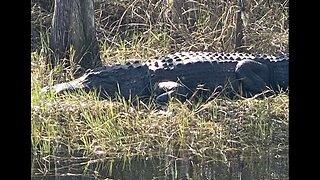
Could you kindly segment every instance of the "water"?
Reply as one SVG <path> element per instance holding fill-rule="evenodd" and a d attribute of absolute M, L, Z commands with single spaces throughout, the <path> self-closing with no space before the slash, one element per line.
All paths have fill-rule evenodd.
<path fill-rule="evenodd" d="M 211 161 L 195 160 L 191 157 L 177 158 L 169 155 L 165 155 L 161 157 L 155 157 L 149 158 L 145 157 L 141 157 L 130 159 L 96 159 L 90 160 L 80 157 L 51 157 L 52 163 L 49 163 L 49 157 L 47 162 L 42 164 L 35 158 L 33 158 L 32 175 L 32 180 L 49 180 L 104 179 L 138 180 L 149 179 L 163 179 L 167 180 L 174 179 L 222 180 L 233 180 L 270 179 L 289 179 L 288 173 L 289 169 L 288 160 L 288 153 L 273 153 L 267 153 L 262 156 L 255 155 L 244 157 L 237 156 L 226 161 L 222 161 L 210 160 Z"/>

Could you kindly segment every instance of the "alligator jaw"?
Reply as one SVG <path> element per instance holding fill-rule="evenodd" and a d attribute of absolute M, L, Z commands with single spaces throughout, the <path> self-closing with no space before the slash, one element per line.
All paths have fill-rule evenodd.
<path fill-rule="evenodd" d="M 79 78 L 72 81 L 63 83 L 57 84 L 51 87 L 47 86 L 41 89 L 41 94 L 43 94 L 47 93 L 51 90 L 55 91 L 54 92 L 54 94 L 61 94 L 68 91 L 69 92 L 75 91 L 77 89 L 84 89 L 85 87 L 83 83 L 82 83 L 85 77 L 86 76 L 83 76 Z"/>

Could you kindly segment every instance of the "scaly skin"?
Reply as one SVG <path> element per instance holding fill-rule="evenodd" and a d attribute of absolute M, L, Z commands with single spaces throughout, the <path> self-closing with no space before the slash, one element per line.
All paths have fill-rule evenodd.
<path fill-rule="evenodd" d="M 101 67 L 90 71 L 86 73 L 81 77 L 72 81 L 55 85 L 51 88 L 58 94 L 65 91 L 72 91 L 78 89 L 82 89 L 88 91 L 97 89 L 102 97 L 120 94 L 127 98 L 130 96 L 144 96 L 148 97 L 154 94 L 159 97 L 163 97 L 168 95 L 168 90 L 171 93 L 183 93 L 186 97 L 190 97 L 200 87 L 207 90 L 203 91 L 206 95 L 210 95 L 216 88 L 225 86 L 228 81 L 235 89 L 239 89 L 241 84 L 244 92 L 254 94 L 259 93 L 269 87 L 276 89 L 280 87 L 284 89 L 288 88 L 288 75 L 289 57 L 286 55 L 276 56 L 258 55 L 239 53 L 222 53 L 200 52 L 179 52 L 161 57 L 157 57 L 144 62 L 135 61 L 120 65 L 116 65 L 109 67 Z M 46 91 L 50 88 L 44 88 L 43 91 Z"/>

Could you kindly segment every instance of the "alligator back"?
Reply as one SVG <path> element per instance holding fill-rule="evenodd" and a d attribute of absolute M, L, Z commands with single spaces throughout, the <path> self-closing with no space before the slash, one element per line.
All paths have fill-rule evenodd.
<path fill-rule="evenodd" d="M 184 86 L 192 91 L 194 91 L 199 88 L 199 84 L 201 88 L 210 90 L 209 93 L 219 87 L 224 87 L 228 83 L 235 88 L 239 87 L 238 86 L 238 81 L 236 81 L 235 67 L 239 61 L 246 59 L 253 59 L 256 57 L 250 54 L 236 53 L 222 53 L 200 52 L 180 52 L 172 54 L 150 60 L 147 64 L 153 75 L 152 78 L 152 82 L 155 83 L 165 81 L 171 81 L 178 82 Z"/>
<path fill-rule="evenodd" d="M 289 57 L 287 56 L 280 56 L 282 57 L 277 57 L 277 59 L 271 61 L 271 68 L 272 74 L 271 72 L 272 78 L 271 76 L 272 82 L 272 88 L 277 89 L 279 85 L 279 87 L 285 90 L 286 89 L 289 87 Z"/>

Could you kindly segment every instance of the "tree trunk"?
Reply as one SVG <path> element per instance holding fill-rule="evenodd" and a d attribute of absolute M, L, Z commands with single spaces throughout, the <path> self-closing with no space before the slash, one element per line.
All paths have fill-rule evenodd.
<path fill-rule="evenodd" d="M 72 61 L 76 64 L 80 65 L 84 69 L 91 69 L 96 67 L 101 66 L 101 62 L 99 50 L 99 46 L 96 38 L 96 34 L 94 21 L 94 17 L 93 0 L 55 0 L 55 4 L 53 17 L 51 34 L 50 47 L 53 51 L 55 57 L 51 59 L 51 65 L 55 66 L 57 63 L 61 63 L 61 59 L 67 59 L 66 66 L 70 66 Z M 70 55 L 73 52 L 75 54 Z M 74 51 L 70 51 L 73 49 Z"/>
<path fill-rule="evenodd" d="M 182 0 L 173 0 L 169 3 L 173 3 L 170 6 L 171 15 L 171 19 L 173 23 L 173 24 L 177 25 L 182 26 L 182 25 L 188 27 L 188 29 L 194 29 L 194 27 L 196 20 L 196 4 L 194 1 Z"/>
<path fill-rule="evenodd" d="M 244 43 L 244 33 L 243 35 L 244 28 L 244 24 L 246 20 L 246 0 L 238 0 L 239 11 L 237 13 L 236 18 L 236 27 L 235 44 L 235 48 L 236 52 L 245 52 L 247 51 Z"/>

